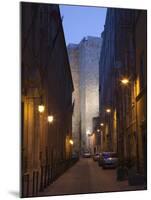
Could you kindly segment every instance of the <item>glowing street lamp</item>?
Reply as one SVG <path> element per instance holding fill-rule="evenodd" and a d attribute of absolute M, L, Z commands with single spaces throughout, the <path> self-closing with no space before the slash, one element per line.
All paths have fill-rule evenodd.
<path fill-rule="evenodd" d="M 106 112 L 109 113 L 111 112 L 111 109 L 108 108 L 107 110 L 106 108 Z"/>
<path fill-rule="evenodd" d="M 100 132 L 99 128 L 98 130 L 97 128 L 97 132 Z"/>
<path fill-rule="evenodd" d="M 86 134 L 87 132 L 87 135 L 90 135 L 90 130 L 87 130 Z"/>
<path fill-rule="evenodd" d="M 72 146 L 73 144 L 74 143 L 72 139 L 70 139 L 69 142 Z"/>
<path fill-rule="evenodd" d="M 45 109 L 45 106 L 41 104 L 41 105 L 38 106 L 38 111 L 41 113 L 43 113 Z"/>
<path fill-rule="evenodd" d="M 103 127 L 104 125 L 104 123 L 101 123 L 100 126 Z"/>
<path fill-rule="evenodd" d="M 53 122 L 54 118 L 51 114 L 49 117 L 48 115 L 48 122 L 51 123 Z"/>
<path fill-rule="evenodd" d="M 129 83 L 129 79 L 127 78 L 123 78 L 121 81 L 121 82 L 123 85 L 127 85 Z"/>

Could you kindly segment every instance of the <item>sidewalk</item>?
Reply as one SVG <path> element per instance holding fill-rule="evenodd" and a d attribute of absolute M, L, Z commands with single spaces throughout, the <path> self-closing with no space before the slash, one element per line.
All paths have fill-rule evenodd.
<path fill-rule="evenodd" d="M 49 186 L 43 192 L 38 195 L 42 196 L 57 195 L 74 194 L 95 193 L 119 191 L 126 191 L 143 190 L 145 186 L 130 186 L 128 185 L 128 181 L 117 181 L 116 178 L 116 170 L 114 169 L 104 170 L 100 167 L 98 166 L 96 162 L 92 161 L 92 159 L 80 159 L 80 161 L 78 162 L 61 176 L 54 182 Z"/>

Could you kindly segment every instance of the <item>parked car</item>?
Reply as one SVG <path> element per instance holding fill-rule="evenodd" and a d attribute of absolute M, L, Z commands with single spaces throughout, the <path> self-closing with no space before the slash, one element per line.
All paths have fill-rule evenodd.
<path fill-rule="evenodd" d="M 96 161 L 98 161 L 100 156 L 100 153 L 95 153 L 93 156 L 93 160 Z"/>
<path fill-rule="evenodd" d="M 83 154 L 83 157 L 86 158 L 90 158 L 91 157 L 91 153 L 89 151 L 85 151 Z"/>
<path fill-rule="evenodd" d="M 118 158 L 116 153 L 114 152 L 103 152 L 101 157 L 99 161 L 101 166 L 102 166 L 103 169 L 108 168 L 116 168 L 118 164 Z"/>

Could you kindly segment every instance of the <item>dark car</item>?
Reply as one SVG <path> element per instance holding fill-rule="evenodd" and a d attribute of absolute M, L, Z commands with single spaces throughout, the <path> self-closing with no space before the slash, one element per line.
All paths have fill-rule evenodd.
<path fill-rule="evenodd" d="M 100 166 L 102 166 L 102 168 L 116 168 L 118 164 L 118 158 L 116 153 L 114 152 L 102 152 L 104 153 L 100 154 L 98 162 L 99 167 Z"/>

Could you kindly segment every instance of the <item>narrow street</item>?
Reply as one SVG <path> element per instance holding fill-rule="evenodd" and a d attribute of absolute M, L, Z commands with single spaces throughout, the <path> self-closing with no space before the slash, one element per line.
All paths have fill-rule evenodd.
<path fill-rule="evenodd" d="M 21 102 L 20 100 L 21 111 L 21 197 L 52 196 L 54 195 L 100 193 L 118 191 L 122 191 L 147 190 L 147 178 L 147 75 L 147 10 L 121 8 L 113 8 L 82 6 L 72 6 L 57 4 L 50 4 L 21 2 Z M 95 158 L 99 158 L 104 165 L 117 166 L 118 170 L 114 169 L 102 169 L 91 157 Z M 83 155 L 83 157 L 79 159 L 79 155 Z"/>
<path fill-rule="evenodd" d="M 144 189 L 143 186 L 129 186 L 127 181 L 116 181 L 116 170 L 114 169 L 107 169 L 103 170 L 102 168 L 98 166 L 97 162 L 95 162 L 90 158 L 81 158 L 78 162 L 61 176 L 53 183 L 49 186 L 41 193 L 39 195 L 41 196 L 54 195 L 75 194 L 90 193 L 105 192 L 133 190 L 139 190 Z"/>

